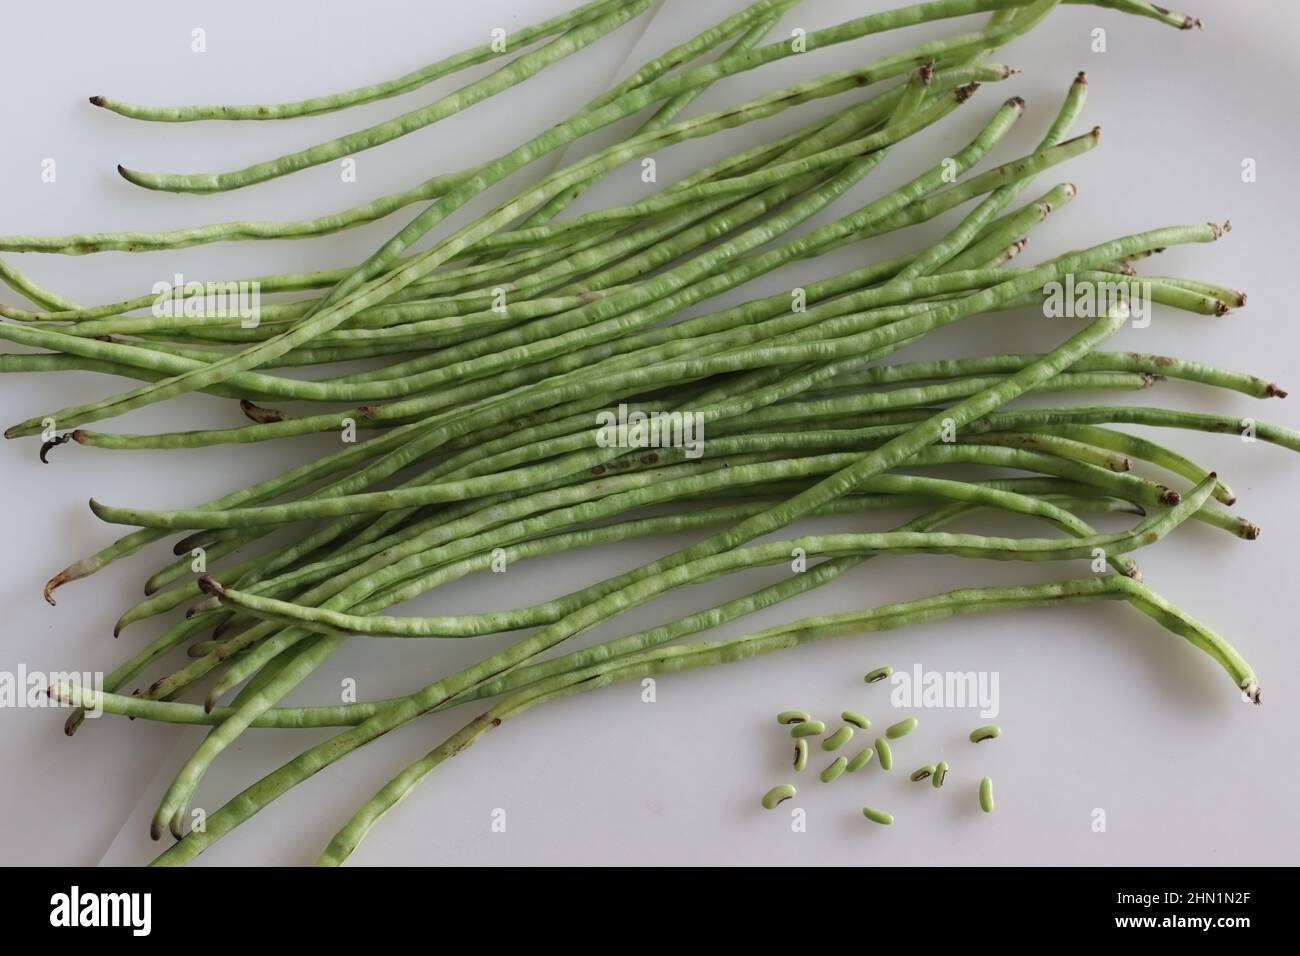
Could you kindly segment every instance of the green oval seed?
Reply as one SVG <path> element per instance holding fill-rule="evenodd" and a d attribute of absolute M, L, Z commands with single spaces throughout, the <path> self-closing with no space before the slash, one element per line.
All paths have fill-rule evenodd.
<path fill-rule="evenodd" d="M 893 671 L 892 666 L 887 665 L 875 669 L 865 675 L 864 682 L 869 684 L 878 682 L 887 678 L 892 675 Z"/>
<path fill-rule="evenodd" d="M 980 781 L 979 792 L 979 796 L 981 809 L 986 813 L 993 812 L 995 805 L 992 790 L 992 782 L 990 777 L 985 777 Z"/>
<path fill-rule="evenodd" d="M 824 722 L 815 720 L 809 720 L 793 725 L 790 732 L 792 736 L 796 738 L 823 734 L 826 728 Z"/>
<path fill-rule="evenodd" d="M 950 767 L 946 761 L 941 761 L 935 766 L 931 782 L 933 788 L 938 789 L 942 787 L 944 783 Z"/>
<path fill-rule="evenodd" d="M 845 722 L 863 730 L 870 729 L 870 720 L 860 713 L 846 710 L 841 713 L 841 717 Z"/>
<path fill-rule="evenodd" d="M 996 725 L 988 725 L 977 728 L 970 733 L 969 738 L 971 742 L 976 743 L 989 739 L 998 738 L 1002 732 L 1000 726 Z"/>
<path fill-rule="evenodd" d="M 764 795 L 761 801 L 763 808 L 768 809 L 773 809 L 786 800 L 793 798 L 796 794 L 796 788 L 789 784 L 782 784 L 773 787 Z"/>
<path fill-rule="evenodd" d="M 874 755 L 874 750 L 870 747 L 865 748 L 849 761 L 846 768 L 848 772 L 853 772 L 863 767 L 871 760 Z"/>
<path fill-rule="evenodd" d="M 891 825 L 895 822 L 892 815 L 888 813 L 868 806 L 863 806 L 863 815 L 869 820 L 875 823 L 883 825 Z"/>
<path fill-rule="evenodd" d="M 886 730 L 886 736 L 891 739 L 897 739 L 906 735 L 916 728 L 918 721 L 916 717 L 909 717 L 890 726 Z"/>
<path fill-rule="evenodd" d="M 853 736 L 854 732 L 852 727 L 846 725 L 837 730 L 835 733 L 823 740 L 821 745 L 823 750 L 828 751 L 833 751 L 838 749 L 849 741 Z"/>
<path fill-rule="evenodd" d="M 799 710 L 788 710 L 780 713 L 777 716 L 778 723 L 785 725 L 801 723 L 811 720 L 811 716 L 808 712 Z"/>
<path fill-rule="evenodd" d="M 925 765 L 912 772 L 909 779 L 913 782 L 918 782 L 932 776 L 936 771 L 936 765 Z"/>
<path fill-rule="evenodd" d="M 821 772 L 820 777 L 821 781 L 825 783 L 832 782 L 844 773 L 847 766 L 847 758 L 841 756 L 837 758 Z"/>
<path fill-rule="evenodd" d="M 803 739 L 796 740 L 793 766 L 795 771 L 800 771 L 804 770 L 807 764 L 808 754 L 808 748 L 807 741 Z"/>
<path fill-rule="evenodd" d="M 879 762 L 882 769 L 887 771 L 892 769 L 892 751 L 887 742 L 884 738 L 877 738 L 875 742 L 875 748 L 880 758 Z"/>

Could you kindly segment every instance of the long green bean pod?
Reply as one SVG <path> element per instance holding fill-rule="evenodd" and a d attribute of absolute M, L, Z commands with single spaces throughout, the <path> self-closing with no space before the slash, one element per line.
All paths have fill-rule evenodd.
<path fill-rule="evenodd" d="M 278 104 L 160 107 L 139 105 L 98 95 L 90 98 L 91 104 L 130 118 L 158 122 L 190 122 L 204 120 L 275 120 L 322 114 L 411 92 L 448 75 L 516 51 L 542 38 L 556 35 L 588 21 L 617 5 L 618 0 L 593 0 L 583 6 L 517 31 L 502 38 L 453 55 L 391 80 L 359 87 L 349 91 Z"/>
<path fill-rule="evenodd" d="M 1126 600 L 1211 656 L 1227 671 L 1237 687 L 1256 703 L 1260 698 L 1258 678 L 1231 645 L 1142 584 L 1122 576 L 1108 576 L 1013 588 L 976 588 L 867 611 L 801 621 L 727 642 L 676 645 L 647 652 L 644 657 L 625 658 L 565 674 L 508 698 L 436 751 L 437 756 L 412 766 L 361 811 L 333 843 L 323 862 L 341 862 L 379 816 L 439 762 L 462 750 L 526 701 L 541 699 L 557 688 L 601 686 L 601 679 L 613 674 L 631 678 L 684 667 L 664 665 L 660 671 L 642 670 L 649 662 L 671 660 L 678 656 L 703 664 L 745 659 L 761 652 L 795 646 L 825 637 L 887 629 L 964 614 L 1063 604 L 1110 597 Z M 155 865 L 174 865 L 188 861 L 297 782 L 317 772 L 354 748 L 353 739 L 365 736 L 365 723 L 313 748 L 250 787 L 208 817 L 206 830 L 194 831 L 155 860 Z"/>

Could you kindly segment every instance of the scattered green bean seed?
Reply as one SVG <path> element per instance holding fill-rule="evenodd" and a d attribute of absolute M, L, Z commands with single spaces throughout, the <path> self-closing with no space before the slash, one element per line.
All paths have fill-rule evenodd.
<path fill-rule="evenodd" d="M 863 806 L 863 815 L 869 820 L 875 823 L 883 825 L 891 825 L 895 822 L 892 815 L 886 812 L 867 806 Z"/>
<path fill-rule="evenodd" d="M 887 771 L 892 769 L 892 751 L 887 741 L 883 738 L 877 738 L 875 742 L 875 748 L 880 758 L 879 762 L 882 769 Z"/>
<path fill-rule="evenodd" d="M 931 781 L 932 787 L 938 789 L 942 787 L 944 783 L 950 767 L 946 761 L 940 761 L 935 767 Z"/>
<path fill-rule="evenodd" d="M 821 772 L 820 776 L 821 782 L 828 783 L 834 781 L 844 773 L 847 767 L 847 758 L 841 756 L 836 758 Z"/>
<path fill-rule="evenodd" d="M 925 765 L 912 772 L 909 779 L 913 782 L 918 782 L 932 776 L 936 771 L 936 765 Z"/>
<path fill-rule="evenodd" d="M 796 796 L 796 789 L 793 785 L 787 784 L 781 784 L 770 789 L 763 797 L 761 803 L 764 809 L 773 809 L 781 803 Z"/>
<path fill-rule="evenodd" d="M 870 729 L 870 720 L 860 713 L 846 710 L 841 713 L 841 717 L 845 722 L 863 730 Z"/>
<path fill-rule="evenodd" d="M 892 666 L 887 665 L 875 669 L 865 675 L 864 682 L 869 684 L 878 682 L 884 680 L 894 673 Z"/>
<path fill-rule="evenodd" d="M 793 765 L 795 771 L 802 771 L 806 768 L 808 756 L 808 748 L 807 741 L 803 739 L 798 739 L 795 745 L 795 753 Z"/>
<path fill-rule="evenodd" d="M 971 742 L 976 743 L 989 739 L 998 738 L 1002 732 L 1000 726 L 996 725 L 988 725 L 977 728 L 970 733 L 969 738 Z"/>
<path fill-rule="evenodd" d="M 854 772 L 862 768 L 871 760 L 874 755 L 874 750 L 870 747 L 866 747 L 848 762 L 846 769 L 849 772 Z"/>
<path fill-rule="evenodd" d="M 778 723 L 784 725 L 797 724 L 811 720 L 811 716 L 808 712 L 799 710 L 788 710 L 780 713 L 777 716 Z"/>
<path fill-rule="evenodd" d="M 846 725 L 842 727 L 833 734 L 822 741 L 822 749 L 826 751 L 833 751 L 838 749 L 852 739 L 854 732 L 852 727 Z"/>
<path fill-rule="evenodd" d="M 979 790 L 979 797 L 981 809 L 986 813 L 992 813 L 995 806 L 992 789 L 992 782 L 990 777 L 983 777 L 980 783 Z"/>
<path fill-rule="evenodd" d="M 790 731 L 791 735 L 796 738 L 819 735 L 825 732 L 825 726 L 824 722 L 815 720 L 807 720 L 792 726 Z"/>
<path fill-rule="evenodd" d="M 897 739 L 906 735 L 916 728 L 918 721 L 916 717 L 909 717 L 890 726 L 886 730 L 886 736 L 891 739 Z"/>

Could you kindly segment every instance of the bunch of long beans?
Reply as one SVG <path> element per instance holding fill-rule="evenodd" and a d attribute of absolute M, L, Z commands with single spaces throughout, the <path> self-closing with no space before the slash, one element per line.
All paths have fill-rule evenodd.
<path fill-rule="evenodd" d="M 1081 73 L 1035 151 L 973 174 L 1025 111 L 1018 97 L 997 106 L 968 145 L 873 200 L 797 237 L 795 231 L 886 163 L 890 147 L 984 100 L 977 90 L 1013 72 L 986 58 L 1047 16 L 1060 0 L 939 0 L 865 16 L 791 40 L 761 44 L 798 0 L 761 0 L 646 64 L 563 122 L 474 168 L 445 173 L 372 204 L 305 222 L 231 222 L 166 232 L 0 237 L 0 252 L 163 251 L 206 242 L 321 236 L 424 201 L 428 206 L 356 268 L 255 278 L 265 294 L 309 293 L 262 307 L 258 324 L 180 307 L 160 311 L 156 295 L 86 306 L 37 285 L 6 261 L 0 276 L 34 308 L 1 307 L 0 338 L 43 351 L 0 354 L 0 372 L 90 370 L 145 383 L 107 400 L 37 415 L 7 430 L 8 437 L 43 434 L 41 457 L 65 442 L 111 449 L 192 448 L 360 428 L 366 440 L 193 508 L 164 511 L 91 503 L 99 518 L 137 529 L 51 578 L 46 595 L 178 531 L 177 560 L 158 569 L 115 628 L 185 608 L 184 617 L 106 677 L 103 691 L 61 684 L 50 691 L 70 704 L 136 717 L 213 727 L 165 793 L 151 827 L 179 839 L 157 862 L 185 862 L 305 778 L 419 715 L 493 697 L 492 707 L 391 781 L 338 834 L 320 861 L 341 863 L 378 818 L 439 763 L 534 704 L 638 676 L 728 662 L 834 635 L 893 628 L 949 616 L 1109 597 L 1125 600 L 1215 658 L 1246 697 L 1259 702 L 1258 679 L 1225 639 L 1143 585 L 1132 554 L 1192 518 L 1248 540 L 1259 528 L 1225 508 L 1236 496 L 1215 473 L 1166 446 L 1112 427 L 1126 423 L 1236 433 L 1237 421 L 1152 407 L 1058 405 L 999 412 L 1013 398 L 1084 390 L 1145 389 L 1170 376 L 1263 399 L 1286 394 L 1267 380 L 1179 358 L 1100 349 L 1129 317 L 1119 302 L 1049 352 L 884 364 L 890 355 L 966 317 L 1042 304 L 1049 284 L 1067 278 L 1099 284 L 1126 280 L 1138 261 L 1173 245 L 1218 240 L 1225 227 L 1204 222 L 1131 234 L 1023 269 L 1013 264 L 1031 230 L 1076 196 L 1067 182 L 1015 207 L 1037 174 L 1095 148 L 1099 130 L 1073 134 L 1088 88 Z M 213 174 L 121 173 L 146 188 L 202 192 L 240 188 L 380 144 L 479 103 L 597 40 L 650 6 L 599 0 L 565 15 L 387 82 L 292 104 L 150 108 L 94 96 L 94 104 L 143 120 L 279 119 L 330 111 L 411 91 L 465 67 L 506 57 L 495 73 L 390 122 L 242 170 Z M 1049 585 L 971 589 L 829 618 L 810 618 L 724 642 L 671 643 L 817 588 L 882 553 L 937 553 L 1004 561 L 1088 560 L 1100 549 L 1113 573 Z M 436 617 L 392 616 L 387 609 L 480 570 L 634 538 L 707 529 L 709 536 L 647 564 L 533 606 Z M 467 638 L 528 629 L 513 645 L 401 697 L 336 706 L 286 707 L 278 703 L 349 638 Z M 631 159 L 836 95 L 848 100 L 828 117 L 703 168 L 634 203 L 556 219 L 586 188 Z M 982 26 L 685 120 L 679 113 L 715 81 L 801 52 L 926 22 L 987 12 Z M 936 243 L 780 294 L 681 320 L 680 313 L 781 267 L 939 217 L 969 207 Z M 181 823 L 207 769 L 248 727 L 307 728 L 346 728 L 245 789 L 188 835 Z M 812 561 L 807 570 L 699 613 L 543 660 L 568 639 L 668 591 L 786 559 L 797 549 Z M 418 253 L 409 249 L 486 188 L 549 153 L 646 108 L 654 112 L 631 136 L 570 163 Z M 151 434 L 100 432 L 81 427 L 195 390 L 238 403 L 251 422 L 239 427 Z M 601 440 L 600 415 L 626 409 L 696 418 L 709 435 L 702 445 L 635 448 Z M 1200 280 L 1144 275 L 1144 287 L 1160 306 L 1216 316 L 1245 303 L 1241 292 Z M 892 531 L 757 539 L 809 517 L 903 508 L 922 512 Z M 1065 536 L 1008 538 L 941 530 L 981 508 L 1037 516 Z M 1186 29 L 1197 21 L 1140 0 L 1096 0 L 1097 4 Z M 1004 468 L 1029 475 L 1002 479 L 936 478 L 913 472 L 951 465 Z M 1144 516 L 1132 529 L 1103 535 L 1080 516 L 1093 511 Z M 1300 432 L 1252 422 L 1258 438 L 1300 451 Z M 141 686 L 152 666 L 184 646 L 191 660 Z M 288 525 L 298 532 L 246 557 L 235 556 Z M 321 404 L 310 415 L 271 406 L 289 400 Z M 1166 472 L 1166 484 L 1136 474 L 1134 460 Z M 276 370 L 318 366 L 320 377 L 292 379 Z M 201 705 L 178 700 L 207 683 Z M 346 375 L 332 365 L 370 360 Z"/>

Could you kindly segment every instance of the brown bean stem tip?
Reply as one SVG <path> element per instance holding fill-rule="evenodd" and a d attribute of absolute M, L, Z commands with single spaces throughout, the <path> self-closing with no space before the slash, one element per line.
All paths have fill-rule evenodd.
<path fill-rule="evenodd" d="M 44 464 L 49 464 L 47 455 L 50 450 L 66 443 L 72 439 L 72 433 L 65 433 L 43 443 L 39 451 L 39 459 Z"/>
<path fill-rule="evenodd" d="M 199 577 L 198 582 L 199 587 L 204 593 L 221 598 L 225 593 L 224 587 L 216 579 L 206 574 Z"/>
<path fill-rule="evenodd" d="M 52 606 L 58 605 L 53 596 L 53 592 L 58 588 L 70 580 L 66 571 L 62 571 L 47 582 L 44 587 L 43 592 L 46 602 Z"/>

